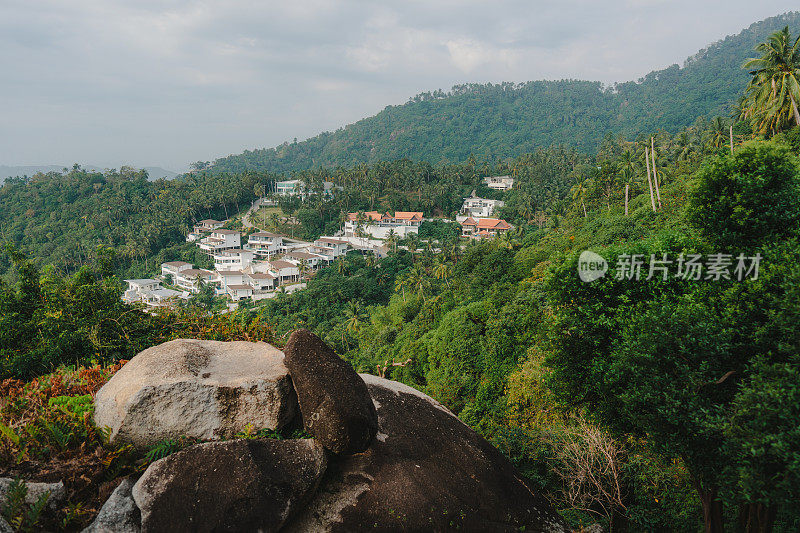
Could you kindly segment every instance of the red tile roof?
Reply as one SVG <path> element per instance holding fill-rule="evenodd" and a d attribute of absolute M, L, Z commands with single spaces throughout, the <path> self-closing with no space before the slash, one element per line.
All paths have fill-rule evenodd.
<path fill-rule="evenodd" d="M 507 230 L 513 227 L 504 220 L 500 219 L 487 218 L 483 218 L 478 221 L 477 225 L 478 229 L 484 229 Z"/>
<path fill-rule="evenodd" d="M 394 218 L 401 220 L 422 220 L 423 216 L 423 212 L 395 212 Z"/>

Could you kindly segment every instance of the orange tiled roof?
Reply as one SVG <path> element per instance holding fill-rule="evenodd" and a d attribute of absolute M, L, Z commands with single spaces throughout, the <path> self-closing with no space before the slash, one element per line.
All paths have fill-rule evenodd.
<path fill-rule="evenodd" d="M 505 221 L 501 219 L 485 218 L 481 218 L 477 223 L 477 229 L 485 229 L 506 230 L 511 228 L 511 225 Z"/>
<path fill-rule="evenodd" d="M 423 212 L 402 212 L 396 211 L 394 217 L 395 219 L 404 220 L 422 220 L 423 216 Z"/>

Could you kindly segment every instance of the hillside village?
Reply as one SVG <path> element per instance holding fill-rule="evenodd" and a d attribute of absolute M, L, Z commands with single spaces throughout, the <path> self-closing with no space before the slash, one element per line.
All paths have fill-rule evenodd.
<path fill-rule="evenodd" d="M 251 232 L 226 228 L 230 221 L 208 219 L 197 222 L 187 233 L 186 242 L 195 244 L 213 263 L 213 269 L 198 268 L 186 261 L 162 262 L 158 278 L 127 279 L 128 287 L 121 298 L 128 304 L 140 303 L 150 308 L 170 306 L 181 300 L 185 301 L 200 293 L 206 285 L 213 287 L 213 294 L 235 303 L 245 301 L 255 302 L 272 297 L 281 292 L 290 293 L 303 288 L 305 279 L 349 253 L 369 254 L 379 258 L 386 256 L 390 246 L 395 246 L 411 235 L 418 235 L 420 227 L 426 219 L 423 212 L 389 212 L 367 211 L 347 213 L 341 230 L 334 235 L 323 235 L 310 242 L 256 228 Z M 499 237 L 514 228 L 510 223 L 491 216 L 504 205 L 504 201 L 476 197 L 474 190 L 464 201 L 455 221 L 461 226 L 461 237 L 466 241 Z M 261 206 L 276 206 L 275 197 L 307 198 L 312 193 L 301 180 L 276 181 L 274 194 L 255 200 L 250 212 L 257 212 Z M 513 189 L 514 179 L 508 176 L 492 176 L 483 179 L 488 188 L 499 191 L 507 191 Z M 327 199 L 341 189 L 325 181 L 319 192 Z"/>

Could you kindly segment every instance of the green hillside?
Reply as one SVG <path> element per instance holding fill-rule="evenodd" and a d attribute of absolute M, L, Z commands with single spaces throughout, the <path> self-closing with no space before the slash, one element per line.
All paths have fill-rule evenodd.
<path fill-rule="evenodd" d="M 450 92 L 421 93 L 403 105 L 389 106 L 377 114 L 333 132 L 326 132 L 302 142 L 286 143 L 275 148 L 253 150 L 215 160 L 213 168 L 218 171 L 268 170 L 278 172 L 406 158 L 434 163 L 465 161 L 471 154 L 481 158 L 504 158 L 534 151 L 539 147 L 566 144 L 591 153 L 609 131 L 629 136 L 663 129 L 673 133 L 691 124 L 700 116 L 728 116 L 748 79 L 747 73 L 740 68 L 744 60 L 753 55 L 753 47 L 771 32 L 788 25 L 796 32 L 800 24 L 800 12 L 793 12 L 755 23 L 737 35 L 718 41 L 687 60 L 682 67 L 675 65 L 649 74 L 642 79 L 604 87 L 598 82 L 570 80 L 491 84 L 470 84 L 453 87 Z"/>

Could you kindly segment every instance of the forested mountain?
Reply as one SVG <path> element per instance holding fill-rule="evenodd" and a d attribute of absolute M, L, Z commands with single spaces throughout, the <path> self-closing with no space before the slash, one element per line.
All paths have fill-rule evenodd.
<path fill-rule="evenodd" d="M 0 184 L 7 178 L 12 177 L 32 176 L 38 173 L 59 172 L 67 168 L 66 166 L 52 165 L 11 166 L 4 165 L 0 165 Z M 160 167 L 151 167 L 143 167 L 142 170 L 146 170 L 149 180 L 166 179 L 172 179 L 178 175 L 177 173 Z M 102 172 L 102 168 L 93 165 L 80 165 L 85 170 Z"/>
<path fill-rule="evenodd" d="M 753 48 L 768 34 L 787 25 L 795 31 L 800 25 L 800 12 L 793 12 L 755 23 L 737 35 L 720 40 L 686 60 L 682 67 L 676 65 L 648 74 L 642 79 L 604 87 L 598 82 L 570 80 L 490 84 L 470 84 L 453 87 L 450 92 L 420 93 L 403 105 L 389 106 L 379 113 L 333 132 L 326 132 L 302 142 L 285 143 L 275 148 L 254 150 L 218 159 L 212 167 L 218 171 L 266 170 L 278 172 L 405 158 L 434 163 L 464 161 L 471 155 L 486 159 L 510 157 L 555 144 L 570 145 L 591 153 L 608 132 L 621 133 L 629 138 L 641 132 L 651 132 L 662 129 L 673 133 L 691 124 L 699 116 L 729 116 L 749 76 L 741 67 L 743 62 L 754 55 Z"/>
<path fill-rule="evenodd" d="M 149 181 L 147 172 L 124 167 L 120 170 L 90 171 L 77 166 L 67 173 L 51 172 L 24 178 L 9 178 L 0 188 L 0 242 L 9 244 L 41 265 L 52 265 L 69 272 L 98 259 L 108 250 L 112 249 L 116 268 L 140 261 L 145 266 L 166 248 L 182 242 L 189 224 L 201 218 L 215 217 L 223 219 L 255 199 L 254 188 L 262 188 L 268 179 L 264 174 L 247 173 L 235 176 L 190 175 L 180 179 Z M 6 257 L 0 260 L 0 275 L 10 268 Z"/>

